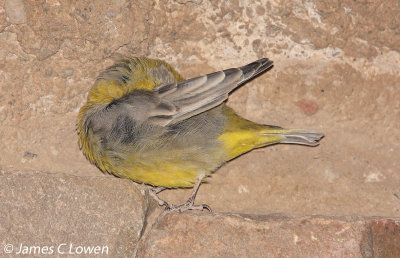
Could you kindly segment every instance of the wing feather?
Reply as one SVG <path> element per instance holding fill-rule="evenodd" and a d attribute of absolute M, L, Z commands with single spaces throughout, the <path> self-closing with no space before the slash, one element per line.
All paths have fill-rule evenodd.
<path fill-rule="evenodd" d="M 116 116 L 122 112 L 137 122 L 147 122 L 162 126 L 167 126 L 199 114 L 219 105 L 227 99 L 230 92 L 245 82 L 266 71 L 273 65 L 272 61 L 264 58 L 239 68 L 233 68 L 209 74 L 178 82 L 164 84 L 154 87 L 152 91 L 144 90 L 134 90 L 121 98 L 112 102 L 113 108 L 107 108 L 108 112 L 115 112 L 110 116 Z M 125 81 L 123 77 L 128 71 L 127 64 L 124 63 L 120 66 L 116 65 L 110 68 L 107 73 L 102 73 L 101 78 Z"/>
<path fill-rule="evenodd" d="M 169 116 L 170 121 L 165 121 L 166 124 L 173 123 L 183 120 L 208 110 L 220 104 L 227 99 L 230 92 L 245 82 L 266 71 L 272 66 L 273 62 L 268 59 L 264 58 L 239 68 L 233 68 L 205 75 L 180 82 L 158 86 L 153 89 L 154 94 L 159 97 L 162 102 L 172 103 L 176 108 L 176 113 Z"/>

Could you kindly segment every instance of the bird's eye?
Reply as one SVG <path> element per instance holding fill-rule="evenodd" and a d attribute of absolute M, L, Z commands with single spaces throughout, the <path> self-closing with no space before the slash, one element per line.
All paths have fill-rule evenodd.
<path fill-rule="evenodd" d="M 110 109 L 117 104 L 115 99 L 104 108 L 107 110 L 109 110 Z"/>

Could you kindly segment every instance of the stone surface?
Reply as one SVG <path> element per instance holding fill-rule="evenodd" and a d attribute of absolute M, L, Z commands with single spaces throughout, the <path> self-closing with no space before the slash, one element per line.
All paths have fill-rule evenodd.
<path fill-rule="evenodd" d="M 289 217 L 281 214 L 269 215 L 222 214 L 203 212 L 174 213 L 159 216 L 161 210 L 155 202 L 149 202 L 148 196 L 143 194 L 144 187 L 140 191 L 131 181 L 114 178 L 95 177 L 89 176 L 81 177 L 41 172 L 0 172 L 0 220 L 1 256 L 14 256 L 23 254 L 32 256 L 51 255 L 86 256 L 90 254 L 106 254 L 116 257 L 175 257 L 184 255 L 190 257 L 259 257 L 263 256 L 308 257 L 398 257 L 400 253 L 400 219 L 371 218 L 356 216 L 311 216 Z"/>
<path fill-rule="evenodd" d="M 395 220 L 375 220 L 371 223 L 369 233 L 365 239 L 367 242 L 372 243 L 373 246 L 372 250 L 375 257 L 400 257 L 400 226 L 399 219 Z M 366 252 L 365 256 L 369 257 Z M 369 256 L 370 257 L 374 256 Z"/>
<path fill-rule="evenodd" d="M 41 171 L 53 176 L 54 181 L 69 175 L 86 178 L 92 176 L 103 177 L 104 182 L 119 180 L 104 174 L 85 159 L 78 148 L 75 127 L 77 113 L 97 75 L 117 58 L 124 55 L 147 56 L 165 60 L 187 77 L 245 64 L 261 57 L 268 57 L 274 61 L 274 68 L 231 94 L 228 104 L 244 117 L 257 122 L 291 128 L 304 128 L 322 131 L 326 136 L 315 149 L 302 146 L 278 145 L 253 151 L 236 159 L 220 168 L 200 189 L 196 202 L 209 204 L 215 212 L 264 214 L 281 213 L 289 216 L 322 215 L 344 215 L 400 217 L 400 162 L 398 158 L 400 135 L 400 27 L 400 5 L 398 0 L 368 1 L 303 0 L 217 1 L 210 0 L 142 1 L 119 0 L 108 2 L 93 1 L 23 0 L 0 0 L 0 168 L 4 171 Z M 190 195 L 190 190 L 163 191 L 160 196 L 172 203 L 181 203 Z M 83 194 L 86 188 L 75 190 Z"/>
<path fill-rule="evenodd" d="M 398 243 L 399 239 L 400 220 L 353 217 L 323 217 L 313 216 L 292 218 L 281 215 L 258 216 L 210 214 L 190 214 L 170 214 L 159 219 L 147 236 L 142 239 L 139 245 L 138 257 L 175 257 L 179 256 L 192 257 L 398 257 L 400 250 Z"/>
<path fill-rule="evenodd" d="M 51 254 L 56 256 L 82 254 L 91 254 L 108 254 L 114 257 L 118 256 L 123 257 L 133 255 L 144 224 L 146 205 L 145 198 L 132 182 L 115 178 L 93 177 L 80 177 L 39 172 L 8 172 L 0 171 L 0 236 L 1 242 L 0 257 L 10 253 L 13 258 L 18 254 L 43 255 Z"/>

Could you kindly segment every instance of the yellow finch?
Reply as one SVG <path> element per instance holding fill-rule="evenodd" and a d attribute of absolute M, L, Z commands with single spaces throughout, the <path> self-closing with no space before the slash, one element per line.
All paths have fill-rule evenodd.
<path fill-rule="evenodd" d="M 79 145 L 86 157 L 101 170 L 123 178 L 128 178 L 136 182 L 154 186 L 150 191 L 151 196 L 161 205 L 165 205 L 168 211 L 181 211 L 210 208 L 206 205 L 194 205 L 194 199 L 201 183 L 208 176 L 226 162 L 253 149 L 279 143 L 291 143 L 315 146 L 322 137 L 323 133 L 307 130 L 288 130 L 280 127 L 258 124 L 242 118 L 224 103 L 230 92 L 242 84 L 272 67 L 272 61 L 264 58 L 244 66 L 221 71 L 186 80 L 164 61 L 140 57 L 120 60 L 100 74 L 88 95 L 87 102 L 80 110 L 77 122 L 77 129 L 79 137 Z M 170 205 L 158 197 L 157 193 L 167 188 L 185 188 L 193 187 L 192 194 L 186 203 L 178 206 Z"/>

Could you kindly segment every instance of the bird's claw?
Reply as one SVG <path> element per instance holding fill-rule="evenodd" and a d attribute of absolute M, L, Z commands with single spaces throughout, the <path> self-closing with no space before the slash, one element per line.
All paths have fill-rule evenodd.
<path fill-rule="evenodd" d="M 207 210 L 210 212 L 212 212 L 212 211 L 209 205 L 205 204 L 198 205 L 194 205 L 194 203 L 189 200 L 188 201 L 181 205 L 176 206 L 174 205 L 170 205 L 168 204 L 164 205 L 166 208 L 162 215 L 165 215 L 169 213 L 176 212 L 185 212 L 189 210 L 199 210 L 201 211 L 206 209 Z"/>

